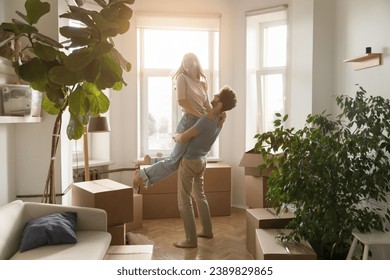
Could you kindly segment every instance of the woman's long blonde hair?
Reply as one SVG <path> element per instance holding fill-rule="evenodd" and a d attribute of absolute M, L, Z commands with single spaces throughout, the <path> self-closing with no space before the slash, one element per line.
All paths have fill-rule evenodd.
<path fill-rule="evenodd" d="M 199 81 L 203 81 L 206 85 L 207 88 L 207 79 L 202 67 L 197 56 L 193 53 L 186 53 L 183 57 L 180 67 L 178 69 L 172 77 L 172 79 L 176 80 L 178 76 L 183 73 L 183 74 L 187 75 L 187 74 L 183 66 L 183 63 L 185 59 L 189 57 L 193 58 L 196 62 L 197 66 L 197 77 L 196 77 Z"/>

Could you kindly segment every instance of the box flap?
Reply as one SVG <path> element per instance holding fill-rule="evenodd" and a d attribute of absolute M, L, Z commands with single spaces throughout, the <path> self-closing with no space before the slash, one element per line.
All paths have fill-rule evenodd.
<path fill-rule="evenodd" d="M 109 179 L 102 179 L 98 180 L 88 181 L 73 183 L 73 185 L 85 190 L 91 193 L 97 194 L 98 193 L 107 192 L 126 189 L 133 188 L 128 186 Z"/>
<path fill-rule="evenodd" d="M 257 167 L 265 162 L 261 153 L 257 152 L 253 149 L 250 150 L 244 153 L 239 165 L 241 167 L 247 167 L 254 168 L 252 167 L 259 168 Z M 268 156 L 270 158 L 276 155 L 277 156 L 279 156 L 283 154 L 283 152 L 278 152 L 276 153 L 269 153 Z"/>

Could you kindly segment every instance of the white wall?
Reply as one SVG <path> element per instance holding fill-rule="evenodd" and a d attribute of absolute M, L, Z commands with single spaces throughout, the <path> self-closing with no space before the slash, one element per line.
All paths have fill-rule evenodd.
<path fill-rule="evenodd" d="M 356 91 L 355 83 L 364 87 L 369 95 L 378 96 L 382 96 L 386 98 L 390 98 L 390 81 L 389 77 L 390 69 L 390 32 L 388 27 L 390 26 L 390 1 L 386 0 L 376 0 L 372 1 L 358 0 L 344 0 L 336 2 L 336 23 L 337 29 L 336 33 L 335 78 L 335 93 L 353 95 Z M 382 53 L 382 65 L 375 67 L 354 71 L 349 63 L 342 63 L 346 59 L 355 57 L 365 54 L 365 47 L 372 47 L 372 52 Z M 375 246 L 373 250 L 373 259 L 390 259 L 390 246 Z M 336 112 L 336 104 L 334 103 L 335 110 Z"/>
<path fill-rule="evenodd" d="M 0 124 L 0 149 L 5 151 L 0 153 L 0 206 L 14 199 L 16 195 L 42 194 L 45 184 L 46 176 L 49 165 L 52 129 L 54 118 L 44 113 L 43 122 L 39 123 Z M 52 12 L 44 16 L 38 26 L 42 33 L 54 38 L 58 37 L 58 7 L 56 1 L 51 1 Z M 0 18 L 1 22 L 5 21 L 9 21 L 13 18 L 17 18 L 15 11 L 18 10 L 24 13 L 24 0 L 14 0 L 12 1 L 0 0 L 1 13 L 4 17 Z M 61 152 L 59 150 L 56 160 L 56 184 L 58 192 L 61 192 Z M 40 197 L 32 200 L 40 201 Z"/>
<path fill-rule="evenodd" d="M 356 89 L 355 84 L 359 84 L 365 88 L 370 95 L 379 95 L 390 99 L 390 80 L 388 76 L 390 72 L 390 32 L 388 27 L 390 23 L 390 19 L 389 15 L 390 9 L 390 1 L 386 0 L 365 1 L 363 0 L 345 0 L 341 1 L 337 1 L 337 16 L 336 51 L 336 92 L 340 94 L 354 94 Z M 349 63 L 343 63 L 344 60 L 358 56 L 365 53 L 365 47 L 372 47 L 372 52 L 382 53 L 382 64 L 381 66 L 354 71 Z"/>

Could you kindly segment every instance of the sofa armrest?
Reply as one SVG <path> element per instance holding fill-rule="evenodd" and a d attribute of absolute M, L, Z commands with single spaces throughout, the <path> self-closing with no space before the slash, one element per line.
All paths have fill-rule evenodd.
<path fill-rule="evenodd" d="M 107 231 L 107 214 L 104 210 L 95 208 L 84 207 L 76 206 L 70 206 L 53 204 L 49 204 L 29 202 L 25 202 L 24 213 L 24 217 L 26 222 L 32 219 L 55 213 L 64 212 L 77 212 L 77 231 Z"/>

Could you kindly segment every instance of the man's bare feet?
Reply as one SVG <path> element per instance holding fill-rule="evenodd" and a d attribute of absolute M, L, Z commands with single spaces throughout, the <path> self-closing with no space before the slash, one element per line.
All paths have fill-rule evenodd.
<path fill-rule="evenodd" d="M 206 234 L 202 232 L 198 232 L 200 233 L 197 233 L 197 237 L 205 238 L 209 239 L 213 238 L 213 233 L 209 234 Z"/>
<path fill-rule="evenodd" d="M 177 242 L 173 243 L 174 246 L 180 248 L 196 248 L 198 244 L 190 242 L 186 240 L 185 241 Z"/>

